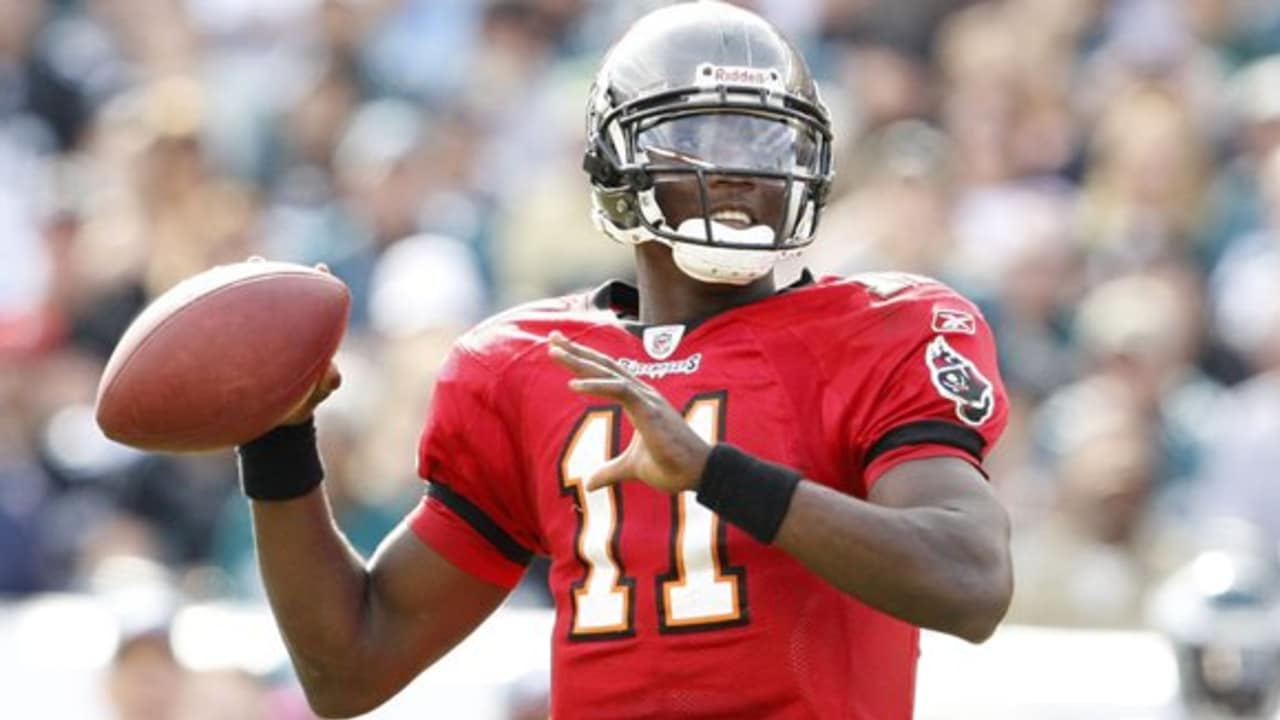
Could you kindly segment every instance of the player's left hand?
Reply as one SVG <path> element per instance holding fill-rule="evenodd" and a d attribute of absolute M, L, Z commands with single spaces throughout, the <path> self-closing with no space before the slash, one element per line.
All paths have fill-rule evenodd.
<path fill-rule="evenodd" d="M 711 450 L 710 446 L 690 428 L 679 412 L 651 386 L 639 380 L 611 358 L 593 349 L 571 341 L 558 332 L 552 332 L 549 354 L 574 374 L 575 378 L 569 381 L 569 387 L 576 392 L 607 398 L 620 404 L 636 431 L 629 446 L 618 456 L 599 468 L 585 483 L 588 490 L 609 486 L 624 479 L 635 478 L 653 487 L 672 493 L 696 489 Z"/>

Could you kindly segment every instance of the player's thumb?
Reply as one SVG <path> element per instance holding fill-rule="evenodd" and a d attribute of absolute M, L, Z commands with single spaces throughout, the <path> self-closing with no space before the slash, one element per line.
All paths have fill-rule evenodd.
<path fill-rule="evenodd" d="M 589 491 L 613 485 L 633 475 L 629 459 L 630 453 L 625 452 L 607 462 L 595 471 L 587 480 L 587 487 Z"/>

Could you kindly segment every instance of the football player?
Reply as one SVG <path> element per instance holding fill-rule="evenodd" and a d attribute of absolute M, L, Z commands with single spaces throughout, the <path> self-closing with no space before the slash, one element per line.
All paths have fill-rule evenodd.
<path fill-rule="evenodd" d="M 770 24 L 745 10 L 712 1 L 673 5 L 640 19 L 605 58 L 589 100 L 586 156 L 597 222 L 607 236 L 635 246 L 637 285 L 610 282 L 591 292 L 527 304 L 486 321 L 458 340 L 439 378 L 418 453 L 427 496 L 366 564 L 341 537 L 326 503 L 310 415 L 338 379 L 335 371 L 288 423 L 240 449 L 244 487 L 252 500 L 257 547 L 271 605 L 313 708 L 327 717 L 358 714 L 381 704 L 461 640 L 503 601 L 534 554 L 548 556 L 557 619 L 553 641 L 552 712 L 556 718 L 843 718 L 891 720 L 911 718 L 920 626 L 979 642 L 990 636 L 1006 609 L 1012 589 L 1007 518 L 985 481 L 982 460 L 1006 424 L 1007 408 L 990 331 L 975 306 L 940 284 L 905 274 L 813 279 L 775 286 L 774 264 L 811 242 L 832 176 L 830 120 L 801 56 Z"/>

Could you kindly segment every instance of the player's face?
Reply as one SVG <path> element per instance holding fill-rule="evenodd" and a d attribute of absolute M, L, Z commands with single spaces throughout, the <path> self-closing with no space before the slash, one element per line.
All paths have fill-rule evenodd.
<path fill-rule="evenodd" d="M 696 175 L 671 175 L 655 177 L 655 196 L 666 217 L 676 228 L 688 219 L 706 217 L 737 229 L 760 225 L 778 229 L 782 223 L 785 197 L 785 185 L 783 181 L 714 174 L 707 174 L 707 207 L 704 211 L 700 185 Z"/>
<path fill-rule="evenodd" d="M 667 220 L 676 228 L 688 219 L 706 217 L 736 229 L 762 225 L 780 231 L 784 220 L 787 198 L 787 181 L 771 178 L 767 174 L 813 174 L 817 172 L 818 142 L 812 131 L 798 124 L 748 114 L 712 113 L 675 117 L 644 129 L 638 135 L 637 144 L 650 160 L 656 198 Z M 706 182 L 705 208 L 697 173 L 687 169 L 701 170 Z M 717 173 L 725 169 L 761 175 Z M 662 172 L 663 167 L 681 169 L 685 172 Z"/>

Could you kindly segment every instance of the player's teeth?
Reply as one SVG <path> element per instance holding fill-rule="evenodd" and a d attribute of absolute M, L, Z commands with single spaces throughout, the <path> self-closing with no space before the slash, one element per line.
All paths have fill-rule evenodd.
<path fill-rule="evenodd" d="M 724 222 L 738 222 L 749 225 L 751 222 L 750 217 L 744 212 L 733 210 L 726 210 L 714 212 L 711 219 Z"/>

